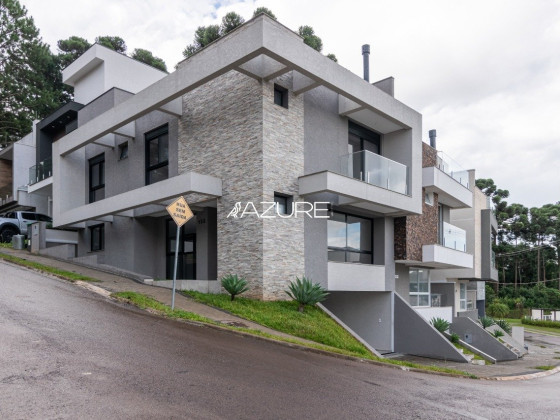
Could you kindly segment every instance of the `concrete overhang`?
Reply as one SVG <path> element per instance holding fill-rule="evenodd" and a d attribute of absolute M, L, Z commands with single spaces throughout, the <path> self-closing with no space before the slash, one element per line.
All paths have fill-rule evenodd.
<path fill-rule="evenodd" d="M 352 118 L 361 119 L 362 115 L 352 104 L 374 113 L 384 130 L 411 128 L 421 129 L 421 118 L 420 114 L 303 43 L 303 39 L 284 26 L 263 14 L 256 17 L 179 64 L 178 69 L 125 101 L 81 126 L 63 138 L 59 155 L 65 156 L 106 135 L 150 112 L 155 110 L 229 71 L 236 70 L 259 79 L 268 80 L 291 70 L 294 75 L 294 91 L 299 94 L 319 86 L 323 86 L 337 93 L 350 102 L 345 112 L 353 114 Z M 64 80 L 68 83 L 80 76 L 77 68 L 96 65 L 97 61 L 87 56 L 87 52 L 75 62 L 85 60 L 74 68 L 73 64 L 64 70 Z M 369 118 L 374 114 L 362 116 Z"/>
<path fill-rule="evenodd" d="M 53 222 L 56 227 L 68 225 L 91 220 L 99 220 L 105 216 L 121 214 L 126 211 L 152 204 L 161 203 L 185 194 L 196 193 L 211 197 L 220 197 L 222 193 L 222 181 L 218 178 L 193 172 L 187 172 L 180 175 L 146 186 L 132 190 L 92 203 L 68 210 L 58 215 L 56 213 Z"/>
<path fill-rule="evenodd" d="M 425 189 L 426 192 L 433 192 L 438 194 L 438 202 L 448 206 L 453 209 L 466 208 L 471 208 L 473 201 L 473 192 L 461 184 L 446 173 L 435 167 L 426 167 L 422 169 L 422 185 Z"/>
<path fill-rule="evenodd" d="M 37 193 L 41 195 L 48 194 L 48 195 L 52 195 L 52 191 L 53 177 L 51 176 L 47 178 L 34 184 L 28 185 L 27 190 L 29 194 L 33 193 Z"/>
<path fill-rule="evenodd" d="M 440 269 L 473 268 L 473 255 L 436 244 L 422 245 L 422 264 L 428 267 Z"/>
<path fill-rule="evenodd" d="M 421 214 L 421 208 L 419 209 L 411 196 L 406 195 L 376 186 L 353 178 L 327 171 L 319 172 L 299 177 L 299 194 L 302 196 L 307 196 L 324 193 L 331 193 L 335 195 L 337 199 L 337 204 L 341 206 L 352 206 L 390 216 L 401 216 L 406 215 Z"/>

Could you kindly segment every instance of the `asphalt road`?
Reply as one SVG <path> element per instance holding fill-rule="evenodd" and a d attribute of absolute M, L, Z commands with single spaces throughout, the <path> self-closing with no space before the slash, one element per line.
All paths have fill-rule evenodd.
<path fill-rule="evenodd" d="M 66 418 L 79 419 L 147 418 L 231 419 L 244 418 L 267 419 L 283 418 L 358 419 L 447 419 L 464 418 L 551 419 L 560 418 L 559 375 L 523 382 L 479 381 L 408 372 L 315 354 L 229 333 L 158 318 L 111 301 L 79 287 L 0 262 L 0 419 Z"/>

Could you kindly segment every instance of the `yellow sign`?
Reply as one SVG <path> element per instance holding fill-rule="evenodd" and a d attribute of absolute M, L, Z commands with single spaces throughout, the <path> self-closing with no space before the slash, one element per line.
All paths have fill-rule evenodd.
<path fill-rule="evenodd" d="M 193 217 L 193 214 L 187 203 L 185 199 L 181 196 L 166 208 L 168 212 L 179 227 L 183 225 L 190 219 Z"/>

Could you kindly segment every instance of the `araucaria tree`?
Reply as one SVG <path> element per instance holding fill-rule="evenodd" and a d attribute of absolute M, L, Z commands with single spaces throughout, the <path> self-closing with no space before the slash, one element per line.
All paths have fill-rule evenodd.
<path fill-rule="evenodd" d="M 57 108 L 64 99 L 61 77 L 56 57 L 50 52 L 49 48 L 41 39 L 32 17 L 27 16 L 27 9 L 20 4 L 18 0 L 0 0 L 0 144 L 8 144 L 16 141 L 31 130 L 32 119 L 44 117 Z"/>

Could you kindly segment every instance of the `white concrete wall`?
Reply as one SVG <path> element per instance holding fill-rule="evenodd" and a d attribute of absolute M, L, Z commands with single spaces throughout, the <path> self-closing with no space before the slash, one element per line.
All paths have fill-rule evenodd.
<path fill-rule="evenodd" d="M 379 265 L 335 262 L 328 261 L 328 290 L 335 291 L 385 291 L 385 265 Z"/>
<path fill-rule="evenodd" d="M 453 316 L 452 309 L 451 305 L 446 307 L 414 307 L 415 310 L 425 319 L 429 322 L 434 318 L 440 318 L 444 319 L 450 323 L 452 322 Z"/>

